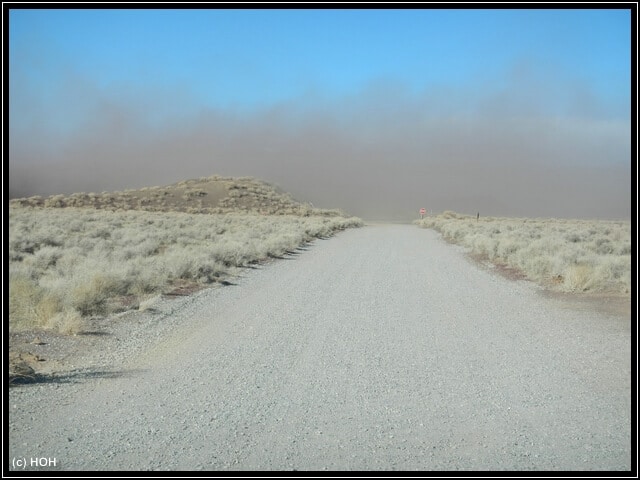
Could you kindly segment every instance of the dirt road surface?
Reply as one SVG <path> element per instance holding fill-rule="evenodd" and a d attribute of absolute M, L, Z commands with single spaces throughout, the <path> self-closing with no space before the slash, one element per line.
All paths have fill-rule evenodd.
<path fill-rule="evenodd" d="M 509 280 L 469 260 L 461 248 L 446 244 L 437 233 L 411 225 L 377 225 L 345 231 L 330 239 L 319 240 L 300 253 L 248 272 L 232 286 L 204 291 L 179 304 L 160 304 L 154 314 L 158 325 L 173 324 L 160 335 L 151 332 L 117 359 L 106 352 L 95 353 L 102 364 L 93 367 L 114 374 L 77 377 L 9 388 L 9 469 L 35 470 L 551 470 L 627 470 L 631 468 L 631 341 L 629 313 L 592 308 L 548 295 L 529 282 Z"/>

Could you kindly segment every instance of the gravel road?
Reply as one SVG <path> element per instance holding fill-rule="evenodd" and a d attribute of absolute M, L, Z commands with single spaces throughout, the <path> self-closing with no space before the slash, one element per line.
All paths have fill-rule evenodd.
<path fill-rule="evenodd" d="M 379 224 L 345 231 L 328 240 L 319 240 L 297 255 L 246 272 L 235 286 L 208 290 L 178 301 L 161 300 L 154 311 L 130 316 L 134 331 L 137 315 L 146 315 L 148 335 L 132 334 L 115 350 L 95 352 L 91 368 L 112 374 L 81 376 L 9 388 L 9 469 L 19 469 L 26 460 L 28 470 L 627 470 L 631 468 L 631 345 L 630 314 L 589 308 L 547 295 L 530 282 L 509 280 L 469 260 L 461 248 L 446 244 L 437 233 L 412 226 Z"/>

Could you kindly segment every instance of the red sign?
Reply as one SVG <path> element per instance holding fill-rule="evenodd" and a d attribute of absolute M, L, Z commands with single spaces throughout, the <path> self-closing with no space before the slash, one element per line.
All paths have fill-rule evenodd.
<path fill-rule="evenodd" d="M 420 214 L 422 215 L 426 214 L 426 210 L 425 208 L 421 208 L 420 210 Z"/>

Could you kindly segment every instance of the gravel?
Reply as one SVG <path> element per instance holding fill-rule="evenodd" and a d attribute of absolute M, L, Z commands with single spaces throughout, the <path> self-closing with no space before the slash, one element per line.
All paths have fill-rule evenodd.
<path fill-rule="evenodd" d="M 546 294 L 530 282 L 509 280 L 469 260 L 461 248 L 446 244 L 437 233 L 407 225 L 377 225 L 342 232 L 330 240 L 319 240 L 298 254 L 255 269 L 248 269 L 236 285 L 203 291 L 177 300 L 162 299 L 149 310 L 112 319 L 109 331 L 64 374 L 43 382 L 9 388 L 9 468 L 19 470 L 24 460 L 28 470 L 474 470 L 629 470 L 631 466 L 631 368 L 630 313 L 592 308 Z M 31 459 L 55 459 L 55 465 L 31 466 Z"/>

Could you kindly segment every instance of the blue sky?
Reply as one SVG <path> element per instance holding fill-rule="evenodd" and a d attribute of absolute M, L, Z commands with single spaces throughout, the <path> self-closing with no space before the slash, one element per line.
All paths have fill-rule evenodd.
<path fill-rule="evenodd" d="M 426 126 L 444 119 L 475 118 L 478 123 L 463 126 L 470 134 L 488 121 L 510 125 L 514 119 L 543 122 L 546 129 L 554 121 L 570 131 L 602 132 L 604 143 L 617 141 L 629 130 L 631 17 L 629 10 L 507 10 L 485 9 L 442 10 L 429 8 L 410 10 L 88 10 L 10 10 L 10 134 L 14 163 L 55 162 L 88 143 L 87 130 L 103 128 L 96 119 L 106 117 L 146 133 L 179 130 L 204 118 L 224 116 L 227 124 L 275 117 L 279 135 L 290 139 L 292 128 L 323 118 L 346 129 L 353 127 L 354 138 L 370 138 L 386 133 L 387 125 L 372 118 L 377 115 L 393 118 L 400 131 L 406 119 Z M 584 160 L 589 164 L 627 161 L 623 147 L 620 154 Z"/>
<path fill-rule="evenodd" d="M 214 107 L 260 107 L 312 93 L 329 97 L 352 94 L 379 80 L 399 82 L 416 93 L 434 86 L 470 87 L 478 81 L 496 82 L 522 62 L 544 67 L 564 81 L 577 81 L 589 86 L 596 96 L 611 104 L 609 114 L 620 115 L 629 102 L 630 50 L 630 12 L 616 10 L 422 10 L 250 10 L 12 10 L 10 36 L 11 71 L 18 70 L 30 79 L 29 86 L 45 94 L 49 82 L 64 81 L 69 71 L 93 80 L 98 88 L 154 86 L 160 88 L 185 87 L 199 104 Z M 12 86 L 20 92 L 20 84 Z"/>

